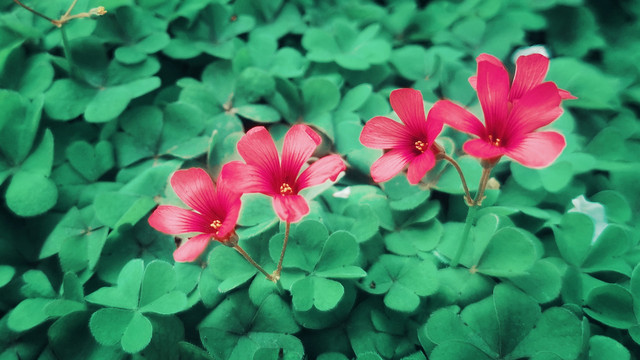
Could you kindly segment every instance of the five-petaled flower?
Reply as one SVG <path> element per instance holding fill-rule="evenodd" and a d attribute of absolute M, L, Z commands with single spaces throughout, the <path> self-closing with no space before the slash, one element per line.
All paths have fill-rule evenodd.
<path fill-rule="evenodd" d="M 463 146 L 464 151 L 473 156 L 486 160 L 490 166 L 499 160 L 503 155 L 509 157 L 525 166 L 533 168 L 542 168 L 548 166 L 560 155 L 566 144 L 564 137 L 559 133 L 551 131 L 536 131 L 556 120 L 562 113 L 561 100 L 574 98 L 569 92 L 560 89 L 552 82 L 543 82 L 549 63 L 547 58 L 538 54 L 519 57 L 516 63 L 516 72 L 512 84 L 510 84 L 509 74 L 500 61 L 491 55 L 483 54 L 477 58 L 477 75 L 470 78 L 470 82 L 477 92 L 484 115 L 484 124 L 475 116 L 462 107 L 447 100 L 438 101 L 429 114 L 460 131 L 478 136 L 468 141 Z"/>
<path fill-rule="evenodd" d="M 229 183 L 223 176 L 219 176 L 215 187 L 210 176 L 202 169 L 196 168 L 176 171 L 171 178 L 171 185 L 178 197 L 194 211 L 174 206 L 161 205 L 149 216 L 149 224 L 155 229 L 164 233 L 171 234 L 200 233 L 190 238 L 186 243 L 178 247 L 173 254 L 175 261 L 182 262 L 193 261 L 205 250 L 210 240 L 214 239 L 223 243 L 232 242 L 235 235 L 235 228 L 241 206 L 240 193 L 233 191 Z"/>
<path fill-rule="evenodd" d="M 245 193 L 260 193 L 273 197 L 273 206 L 277 215 L 284 221 L 291 223 L 299 221 L 302 217 L 309 213 L 309 207 L 306 201 L 299 193 L 302 189 L 322 183 L 329 179 L 335 181 L 340 172 L 346 169 L 344 162 L 340 156 L 336 154 L 324 156 L 313 163 L 301 173 L 299 172 L 321 142 L 321 137 L 306 125 L 299 124 L 291 127 L 285 136 L 281 161 L 273 140 L 266 128 L 260 126 L 250 129 L 239 141 L 237 145 L 238 151 L 247 164 L 236 161 L 227 164 L 223 169 L 222 175 L 235 185 L 238 191 Z"/>
<path fill-rule="evenodd" d="M 392 91 L 390 95 L 390 102 L 393 109 L 404 124 L 399 123 L 389 118 L 377 115 L 366 123 L 360 136 L 361 143 L 367 147 L 379 149 L 391 149 L 371 165 L 371 174 L 374 182 L 383 182 L 390 179 L 401 171 L 408 164 L 407 179 L 412 184 L 417 184 L 435 164 L 436 157 L 442 150 L 434 141 L 441 131 L 443 126 L 442 118 L 429 116 L 426 120 L 422 94 L 417 90 L 405 88 Z"/>

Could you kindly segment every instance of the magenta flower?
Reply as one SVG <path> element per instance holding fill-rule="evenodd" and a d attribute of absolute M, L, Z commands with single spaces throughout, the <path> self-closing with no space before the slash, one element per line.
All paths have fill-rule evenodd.
<path fill-rule="evenodd" d="M 441 131 L 443 126 L 442 118 L 429 116 L 426 120 L 422 94 L 417 90 L 405 88 L 392 91 L 390 95 L 390 102 L 393 109 L 399 117 L 403 124 L 386 117 L 378 116 L 371 119 L 366 123 L 360 136 L 361 143 L 367 147 L 379 149 L 391 149 L 371 165 L 371 174 L 374 182 L 383 182 L 389 180 L 401 171 L 408 164 L 407 178 L 410 184 L 417 184 L 435 164 L 436 156 L 441 150 L 434 141 Z"/>
<path fill-rule="evenodd" d="M 560 154 L 566 145 L 563 135 L 552 131 L 536 131 L 557 119 L 564 112 L 560 106 L 562 99 L 574 98 L 567 91 L 561 90 L 552 82 L 542 82 L 547 70 L 548 62 L 544 56 L 536 54 L 518 58 L 516 74 L 511 85 L 509 75 L 500 61 L 490 55 L 484 54 L 477 58 L 478 68 L 476 77 L 470 78 L 471 84 L 475 86 L 484 115 L 484 125 L 477 117 L 458 105 L 446 100 L 437 101 L 429 114 L 456 129 L 478 137 L 465 142 L 463 150 L 472 156 L 496 163 L 503 155 L 509 157 L 525 166 L 533 168 L 542 168 L 551 164 Z"/>
<path fill-rule="evenodd" d="M 247 164 L 237 161 L 227 164 L 223 170 L 223 176 L 243 193 L 260 193 L 273 197 L 273 206 L 276 213 L 284 222 L 296 222 L 309 213 L 309 207 L 306 201 L 299 193 L 302 189 L 323 183 L 329 179 L 335 181 L 339 173 L 346 169 L 344 162 L 339 155 L 329 155 L 321 158 L 313 163 L 301 173 L 299 172 L 321 142 L 321 138 L 308 126 L 300 124 L 292 126 L 285 136 L 281 161 L 272 137 L 266 129 L 261 126 L 250 129 L 240 140 L 237 145 L 238 151 Z"/>
<path fill-rule="evenodd" d="M 532 54 L 518 57 L 516 61 L 516 71 L 509 92 L 509 101 L 512 102 L 521 98 L 526 92 L 543 83 L 549 68 L 549 60 L 546 56 L 539 54 Z M 505 68 L 499 59 L 489 54 L 483 53 L 476 58 L 477 63 L 483 61 L 487 61 L 500 67 Z M 558 89 L 558 93 L 563 100 L 572 99 L 577 99 L 572 95 L 567 90 Z M 469 77 L 469 81 L 474 90 L 477 90 L 477 75 Z"/>
<path fill-rule="evenodd" d="M 211 238 L 224 243 L 233 236 L 241 205 L 240 198 L 241 194 L 231 190 L 228 181 L 221 176 L 217 179 L 217 186 L 214 185 L 210 177 L 203 169 L 196 168 L 176 171 L 171 178 L 171 186 L 180 199 L 195 211 L 173 206 L 162 205 L 155 209 L 149 218 L 149 224 L 158 231 L 169 234 L 199 233 L 177 248 L 173 254 L 175 261 L 182 262 L 194 261 L 207 247 Z"/>

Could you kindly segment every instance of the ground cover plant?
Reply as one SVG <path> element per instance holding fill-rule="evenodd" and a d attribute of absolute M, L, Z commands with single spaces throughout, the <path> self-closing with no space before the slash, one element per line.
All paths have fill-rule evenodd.
<path fill-rule="evenodd" d="M 441 360 L 488 359 L 583 360 L 636 359 L 640 357 L 639 142 L 640 78 L 640 5 L 637 1 L 553 0 L 433 0 L 226 1 L 222 0 L 7 0 L 0 3 L 0 355 L 0 359 L 426 359 Z"/>

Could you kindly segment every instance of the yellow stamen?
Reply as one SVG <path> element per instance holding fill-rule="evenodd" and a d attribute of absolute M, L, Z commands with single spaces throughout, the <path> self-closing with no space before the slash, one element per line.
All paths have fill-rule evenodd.
<path fill-rule="evenodd" d="M 89 14 L 98 16 L 105 15 L 107 12 L 104 6 L 98 6 L 100 7 L 90 9 Z"/>
<path fill-rule="evenodd" d="M 210 225 L 214 230 L 218 230 L 222 225 L 222 222 L 219 220 L 214 220 Z"/>
<path fill-rule="evenodd" d="M 501 142 L 502 142 L 501 138 L 496 138 L 494 139 L 493 135 L 488 135 L 488 138 L 489 140 L 494 146 L 499 147 L 501 146 Z"/>
<path fill-rule="evenodd" d="M 419 140 L 414 143 L 415 148 L 419 151 L 422 152 L 423 152 L 425 148 L 426 144 L 423 142 Z"/>
<path fill-rule="evenodd" d="M 293 190 L 289 184 L 285 183 L 283 183 L 280 188 L 280 191 L 281 195 L 289 195 L 293 194 Z"/>

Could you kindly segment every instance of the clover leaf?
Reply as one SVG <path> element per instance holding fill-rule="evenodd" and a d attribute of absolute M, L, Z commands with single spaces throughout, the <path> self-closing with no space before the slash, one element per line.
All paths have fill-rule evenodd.
<path fill-rule="evenodd" d="M 176 11 L 179 19 L 171 24 L 169 31 L 172 35 L 170 43 L 162 50 L 167 56 L 177 59 L 191 59 L 203 53 L 223 59 L 230 59 L 242 43 L 238 36 L 251 30 L 255 25 L 255 19 L 248 15 L 241 14 L 234 17 L 229 6 L 219 3 L 211 3 L 200 9 L 197 13 L 190 15 L 191 19 L 181 16 L 180 10 Z M 185 9 L 189 10 L 185 4 Z"/>
<path fill-rule="evenodd" d="M 14 175 L 7 188 L 5 198 L 8 207 L 16 214 L 20 216 L 34 216 L 44 213 L 55 205 L 58 198 L 58 189 L 50 178 L 53 161 L 53 152 L 54 142 L 52 132 L 46 129 L 39 145 L 29 154 L 32 149 L 40 121 L 43 101 L 41 95 L 31 102 L 18 93 L 7 90 L 0 90 L 0 102 L 6 105 L 6 109 L 0 117 L 0 151 L 6 160 L 0 159 L 0 183 L 4 182 L 9 176 Z"/>
<path fill-rule="evenodd" d="M 179 102 L 166 105 L 163 109 L 153 106 L 146 106 L 133 108 L 124 112 L 120 118 L 119 122 L 124 132 L 119 132 L 114 135 L 114 142 L 119 166 L 128 166 L 143 159 L 156 158 L 164 155 L 182 159 L 191 159 L 206 153 L 209 148 L 210 133 L 205 133 L 205 124 L 201 111 L 194 106 Z"/>
<path fill-rule="evenodd" d="M 398 319 L 394 313 L 390 311 L 382 304 L 374 299 L 367 299 L 358 305 L 352 312 L 352 314 L 347 324 L 347 333 L 350 344 L 354 352 L 358 358 L 362 357 L 366 359 L 372 358 L 372 353 L 386 359 L 397 358 L 399 359 L 414 352 L 416 348 L 416 343 L 406 335 L 416 333 L 417 324 L 407 319 Z"/>
<path fill-rule="evenodd" d="M 356 279 L 365 276 L 365 272 L 358 266 L 353 265 L 359 256 L 359 247 L 354 236 L 345 231 L 337 231 L 329 235 L 325 226 L 315 220 L 307 220 L 297 225 L 290 233 L 289 243 L 283 264 L 284 273 L 282 277 L 283 285 L 291 289 L 293 309 L 299 312 L 306 312 L 314 309 L 323 312 L 337 309 L 348 291 L 340 280 Z M 269 251 L 273 260 L 277 261 L 279 257 L 284 235 L 280 233 L 273 236 L 269 243 Z"/>
<path fill-rule="evenodd" d="M 3 88 L 14 90 L 18 92 L 29 99 L 33 99 L 41 94 L 52 84 L 55 73 L 48 54 L 42 53 L 27 57 L 22 51 L 16 51 L 14 56 L 9 57 L 4 65 L 4 69 L 12 69 L 12 71 L 6 71 L 2 74 L 0 82 L 3 84 Z"/>
<path fill-rule="evenodd" d="M 151 340 L 153 329 L 151 322 L 145 314 L 150 313 L 166 315 L 173 314 L 184 310 L 187 304 L 186 294 L 179 290 L 175 290 L 177 286 L 177 279 L 173 267 L 168 263 L 161 261 L 152 261 L 145 267 L 142 259 L 135 259 L 130 261 L 122 268 L 115 287 L 103 287 L 86 296 L 86 301 L 106 307 L 93 313 L 89 325 L 91 332 L 97 341 L 103 345 L 114 345 L 119 343 L 124 351 L 131 353 L 137 352 L 145 348 Z"/>
<path fill-rule="evenodd" d="M 461 311 L 456 307 L 443 308 L 433 313 L 422 330 L 424 337 L 420 340 L 425 347 L 428 340 L 436 344 L 430 355 L 429 359 L 516 359 L 540 356 L 548 354 L 560 359 L 575 359 L 581 351 L 582 337 L 582 328 L 581 323 L 574 314 L 565 309 L 556 307 L 541 311 L 535 300 L 509 285 L 503 284 L 495 286 L 492 296 L 466 307 Z"/>
<path fill-rule="evenodd" d="M 18 332 L 26 331 L 33 328 L 50 319 L 61 317 L 71 313 L 86 310 L 86 305 L 83 298 L 82 284 L 74 273 L 65 273 L 62 284 L 58 295 L 54 290 L 46 275 L 39 270 L 29 270 L 22 275 L 22 279 L 24 283 L 21 288 L 21 292 L 26 298 L 19 303 L 8 315 L 7 326 L 12 330 Z"/>
<path fill-rule="evenodd" d="M 44 109 L 48 116 L 55 120 L 68 121 L 83 115 L 86 121 L 96 123 L 103 123 L 117 118 L 126 108 L 132 100 L 153 91 L 160 86 L 160 78 L 152 76 L 160 69 L 160 64 L 156 59 L 148 58 L 144 61 L 130 65 L 125 65 L 115 61 L 108 62 L 104 48 L 88 38 L 79 40 L 75 45 L 74 50 L 81 53 L 74 57 L 78 66 L 82 73 L 82 80 L 62 79 L 56 80 L 46 92 L 44 102 Z"/>
<path fill-rule="evenodd" d="M 378 262 L 374 263 L 368 271 L 366 276 L 361 283 L 363 289 L 372 294 L 384 294 L 384 304 L 391 309 L 402 312 L 414 312 L 420 304 L 422 298 L 434 294 L 438 288 L 437 269 L 434 263 L 428 260 L 384 254 L 380 257 Z"/>
<path fill-rule="evenodd" d="M 160 51 L 169 44 L 170 38 L 166 31 L 166 22 L 152 15 L 152 13 L 141 8 L 130 6 L 122 6 L 114 10 L 112 15 L 99 22 L 94 33 L 104 39 L 119 45 L 115 50 L 114 55 L 117 60 L 124 64 L 135 64 L 144 61 L 148 55 Z"/>
<path fill-rule="evenodd" d="M 610 224 L 594 239 L 595 224 L 592 219 L 584 214 L 576 212 L 568 212 L 562 218 L 560 224 L 553 228 L 558 249 L 565 260 L 570 264 L 579 267 L 585 272 L 590 273 L 602 271 L 614 271 L 629 276 L 632 269 L 622 256 L 627 253 L 632 244 L 625 230 L 617 224 Z"/>
<path fill-rule="evenodd" d="M 376 37 L 381 27 L 376 24 L 370 25 L 360 32 L 350 23 L 342 19 L 337 19 L 329 29 L 312 28 L 306 31 L 302 39 L 302 45 L 308 51 L 307 56 L 311 61 L 324 63 L 334 61 L 340 66 L 350 70 L 366 70 L 373 64 L 381 64 L 389 58 L 391 51 L 391 46 L 386 40 Z"/>
<path fill-rule="evenodd" d="M 93 206 L 89 206 L 80 210 L 73 206 L 62 218 L 47 238 L 40 252 L 39 258 L 43 259 L 55 254 L 59 255 L 61 265 L 63 270 L 68 271 L 79 271 L 87 268 L 90 270 L 94 269 L 100 259 L 100 255 L 107 238 L 108 228 L 103 225 L 103 223 L 97 220 Z"/>
<path fill-rule="evenodd" d="M 246 290 L 232 293 L 208 315 L 199 325 L 201 340 L 208 351 L 218 358 L 233 359 L 246 359 L 259 358 L 258 353 L 269 349 L 282 350 L 286 356 L 303 353 L 302 345 L 298 339 L 290 335 L 299 331 L 299 326 L 295 321 L 288 305 L 277 294 L 272 294 L 266 297 L 258 304 L 252 304 Z"/>
<path fill-rule="evenodd" d="M 275 37 L 259 32 L 252 32 L 245 47 L 239 49 L 232 61 L 234 69 L 239 72 L 243 69 L 254 67 L 262 70 L 272 76 L 276 76 L 284 78 L 293 78 L 302 76 L 305 72 L 309 62 L 296 49 L 289 47 L 278 47 L 277 41 Z"/>

